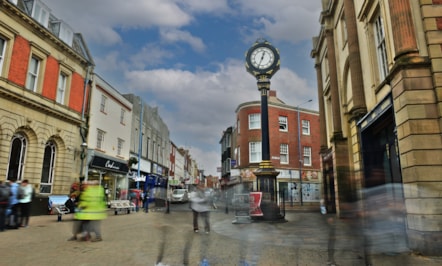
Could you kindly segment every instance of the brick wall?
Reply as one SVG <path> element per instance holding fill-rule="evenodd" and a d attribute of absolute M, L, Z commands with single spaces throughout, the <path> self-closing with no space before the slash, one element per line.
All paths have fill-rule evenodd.
<path fill-rule="evenodd" d="M 12 57 L 9 72 L 8 77 L 10 81 L 15 83 L 20 86 L 25 86 L 26 78 L 27 71 L 30 53 L 30 46 L 28 41 L 18 34 L 15 39 L 12 53 Z"/>
<path fill-rule="evenodd" d="M 70 90 L 69 107 L 76 111 L 81 112 L 82 110 L 83 99 L 84 87 L 84 78 L 77 73 L 75 71 L 72 75 L 71 87 Z M 88 98 L 89 93 L 85 96 Z M 89 85 L 87 88 L 88 92 L 89 90 Z"/>
<path fill-rule="evenodd" d="M 56 59 L 51 56 L 48 56 L 46 63 L 45 74 L 43 86 L 42 91 L 42 95 L 47 98 L 53 100 L 55 100 L 57 91 L 58 75 L 59 69 L 59 65 Z"/>

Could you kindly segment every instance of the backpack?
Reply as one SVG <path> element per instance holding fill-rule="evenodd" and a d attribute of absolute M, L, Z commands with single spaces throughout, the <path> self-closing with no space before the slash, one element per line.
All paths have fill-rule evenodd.
<path fill-rule="evenodd" d="M 17 199 L 20 200 L 24 198 L 25 196 L 25 192 L 24 190 L 20 185 L 17 190 Z"/>
<path fill-rule="evenodd" d="M 5 202 L 9 201 L 10 193 L 10 192 L 9 188 L 4 185 L 0 185 L 0 202 Z"/>

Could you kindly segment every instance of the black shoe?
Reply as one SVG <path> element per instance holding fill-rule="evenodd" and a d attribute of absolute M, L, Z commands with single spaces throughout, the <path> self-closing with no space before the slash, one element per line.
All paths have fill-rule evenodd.
<path fill-rule="evenodd" d="M 7 229 L 17 229 L 20 227 L 16 226 L 7 226 Z"/>

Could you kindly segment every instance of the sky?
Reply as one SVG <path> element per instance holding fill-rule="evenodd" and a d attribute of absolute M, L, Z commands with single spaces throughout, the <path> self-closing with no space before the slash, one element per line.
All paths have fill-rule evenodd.
<path fill-rule="evenodd" d="M 82 34 L 95 62 L 95 72 L 108 82 L 122 94 L 131 93 L 141 96 L 150 107 L 158 107 L 160 116 L 169 128 L 171 140 L 178 146 L 189 150 L 191 156 L 206 175 L 221 176 L 216 167 L 221 167 L 221 147 L 219 143 L 225 129 L 235 125 L 236 117 L 235 110 L 241 103 L 260 100 L 260 94 L 257 88 L 256 79 L 245 70 L 245 52 L 260 38 L 264 38 L 279 50 L 281 59 L 281 69 L 271 78 L 271 89 L 277 91 L 277 97 L 289 105 L 296 106 L 310 99 L 311 103 L 301 105 L 305 108 L 318 111 L 316 74 L 310 53 L 312 49 L 312 38 L 318 35 L 320 30 L 319 18 L 321 9 L 321 0 L 119 0 L 43 0 L 55 16 L 70 25 L 74 31 Z"/>

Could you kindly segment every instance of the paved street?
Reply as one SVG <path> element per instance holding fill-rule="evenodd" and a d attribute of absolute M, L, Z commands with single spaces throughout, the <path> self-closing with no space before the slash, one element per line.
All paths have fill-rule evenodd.
<path fill-rule="evenodd" d="M 161 212 L 142 212 L 115 216 L 112 212 L 102 225 L 104 242 L 74 242 L 66 241 L 71 235 L 72 217 L 68 215 L 61 222 L 57 222 L 56 216 L 37 216 L 31 217 L 30 227 L 17 230 L 10 230 L 0 233 L 1 256 L 0 265 L 74 265 L 78 266 L 97 265 L 155 265 L 159 260 L 164 265 L 196 265 L 205 257 L 211 265 L 240 265 L 240 260 L 246 260 L 251 265 L 327 265 L 328 259 L 333 260 L 338 265 L 364 265 L 363 246 L 356 236 L 351 235 L 351 229 L 343 222 L 337 221 L 332 228 L 325 217 L 317 212 L 290 212 L 286 214 L 287 223 L 269 223 L 233 224 L 233 212 L 226 213 L 219 209 L 211 214 L 212 228 L 211 234 L 194 233 L 191 226 L 192 214 L 188 211 L 173 211 L 168 214 Z M 379 254 L 371 254 L 372 265 L 442 265 L 442 257 L 424 257 L 409 253 L 397 254 Z"/>

